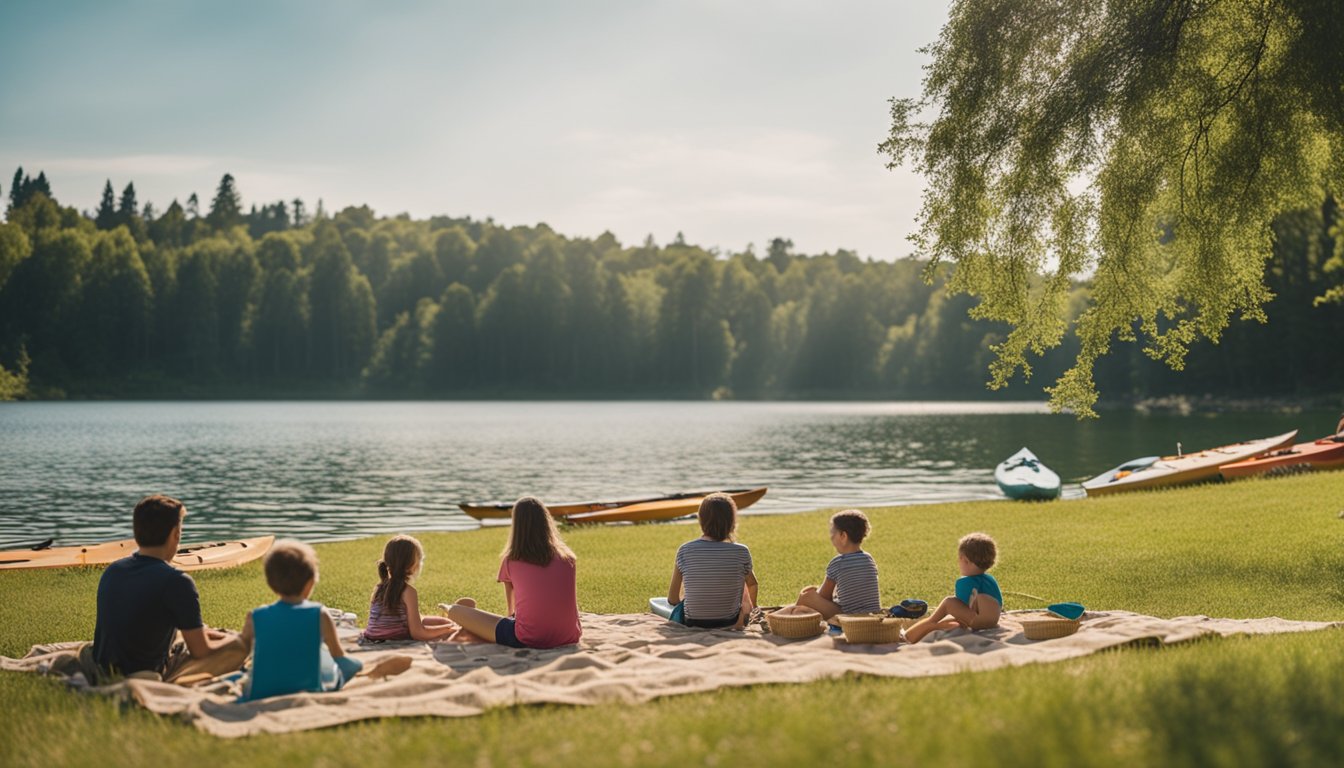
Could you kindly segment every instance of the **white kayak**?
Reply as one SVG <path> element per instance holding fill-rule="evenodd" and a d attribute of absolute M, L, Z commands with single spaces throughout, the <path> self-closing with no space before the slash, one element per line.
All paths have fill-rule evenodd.
<path fill-rule="evenodd" d="M 1014 500 L 1042 500 L 1058 498 L 1061 491 L 1061 481 L 1059 475 L 1048 468 L 1027 448 L 1023 448 L 999 464 L 995 470 L 995 478 L 998 485 L 1005 495 Z"/>

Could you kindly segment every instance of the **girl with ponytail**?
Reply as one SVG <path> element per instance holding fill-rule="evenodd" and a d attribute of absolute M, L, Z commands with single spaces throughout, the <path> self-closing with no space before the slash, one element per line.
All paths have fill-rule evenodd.
<path fill-rule="evenodd" d="M 451 638 L 460 628 L 453 622 L 441 616 L 422 616 L 419 611 L 418 594 L 410 582 L 420 570 L 424 558 L 422 545 L 416 538 L 398 534 L 386 543 L 382 559 L 378 562 L 379 582 L 372 593 L 368 624 L 362 638 L 372 641 L 401 640 L 431 641 Z M 466 603 L 474 606 L 474 601 L 466 599 Z"/>

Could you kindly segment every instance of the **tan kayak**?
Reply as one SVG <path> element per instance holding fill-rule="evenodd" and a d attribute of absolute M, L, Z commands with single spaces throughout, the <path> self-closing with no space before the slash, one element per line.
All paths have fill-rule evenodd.
<path fill-rule="evenodd" d="M 565 518 L 567 522 L 580 524 L 616 522 L 643 522 L 675 519 L 696 513 L 704 496 L 644 502 L 611 509 L 570 515 Z M 730 494 L 733 498 L 739 510 L 749 507 L 765 495 L 768 490 L 764 487 L 745 491 L 734 492 Z"/>
<path fill-rule="evenodd" d="M 696 506 L 705 496 L 716 491 L 704 490 L 609 501 L 593 501 L 546 504 L 554 518 L 568 518 L 572 516 L 586 513 L 607 511 L 637 505 L 673 501 L 682 502 L 694 500 Z M 477 520 L 492 519 L 507 519 L 511 518 L 512 502 L 480 502 L 478 503 L 462 503 L 457 506 L 464 512 Z M 760 494 L 747 503 L 753 503 L 764 494 L 764 489 L 737 489 L 721 491 L 734 497 L 740 509 L 743 505 L 741 499 L 760 490 Z"/>
<path fill-rule="evenodd" d="M 1294 430 L 1277 436 L 1227 445 L 1177 456 L 1144 459 L 1122 465 L 1083 483 L 1083 487 L 1089 496 L 1102 495 L 1118 492 L 1149 489 L 1197 482 L 1218 477 L 1222 466 L 1263 455 L 1291 444 L 1298 432 Z"/>
<path fill-rule="evenodd" d="M 0 570 L 10 570 L 105 565 L 134 553 L 138 549 L 133 538 L 85 546 L 55 547 L 40 549 L 11 550 L 0 552 Z M 186 545 L 180 549 L 171 564 L 183 571 L 190 571 L 232 567 L 258 559 L 268 551 L 273 543 L 274 535 L 243 540 Z"/>

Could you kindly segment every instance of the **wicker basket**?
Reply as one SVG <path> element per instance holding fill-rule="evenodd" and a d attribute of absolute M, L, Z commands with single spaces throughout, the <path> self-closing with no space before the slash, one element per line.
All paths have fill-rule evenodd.
<path fill-rule="evenodd" d="M 859 614 L 839 615 L 832 620 L 840 625 L 844 632 L 846 642 L 856 644 L 882 644 L 899 642 L 901 638 L 901 631 L 916 623 L 917 619 L 893 618 L 884 612 L 873 614 Z"/>
<path fill-rule="evenodd" d="M 771 633 L 777 636 L 788 639 L 801 639 L 815 637 L 821 634 L 824 630 L 824 626 L 820 612 L 812 610 L 806 612 L 783 614 L 777 611 L 772 611 L 766 614 L 766 619 Z"/>
<path fill-rule="evenodd" d="M 1019 620 L 1026 638 L 1034 641 L 1060 638 L 1069 636 L 1077 632 L 1081 624 L 1080 620 L 1071 620 L 1047 614 L 1038 614 L 1020 618 Z"/>

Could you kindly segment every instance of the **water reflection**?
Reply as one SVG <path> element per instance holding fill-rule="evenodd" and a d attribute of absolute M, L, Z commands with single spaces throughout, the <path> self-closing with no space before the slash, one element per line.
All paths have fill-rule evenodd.
<path fill-rule="evenodd" d="M 511 499 L 526 492 L 557 500 L 635 495 L 699 487 L 768 484 L 771 493 L 750 512 L 781 513 L 832 506 L 868 506 L 999 497 L 991 467 L 1026 444 L 1067 481 L 1065 497 L 1082 495 L 1075 483 L 1134 456 L 1174 451 L 1177 439 L 1189 450 L 1301 427 L 1306 438 L 1332 431 L 1334 414 L 1241 414 L 1215 417 L 1111 414 L 1094 423 L 1048 413 L 1040 404 L 884 403 L 5 403 L 0 413 L 0 548 L 53 537 L 68 544 L 129 536 L 129 508 L 146 492 L 179 495 L 189 505 L 193 540 L 275 532 L 318 541 L 393 530 L 458 530 L 477 526 L 454 506 L 458 500 Z"/>

